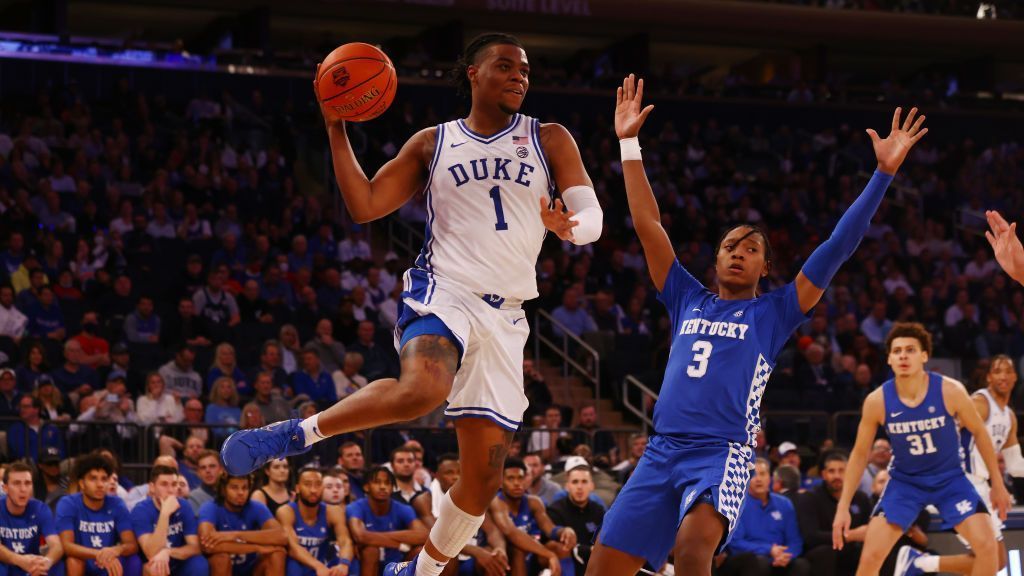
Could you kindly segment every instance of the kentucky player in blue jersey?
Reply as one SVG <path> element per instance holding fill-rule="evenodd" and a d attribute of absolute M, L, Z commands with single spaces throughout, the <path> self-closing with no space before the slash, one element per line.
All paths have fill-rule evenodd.
<path fill-rule="evenodd" d="M 144 566 L 144 576 L 206 576 L 209 572 L 208 562 L 201 552 L 198 535 L 198 526 L 196 516 L 187 500 L 176 495 L 180 476 L 176 468 L 156 464 L 151 470 L 148 497 L 137 504 L 131 511 L 133 527 L 141 549 L 147 560 Z"/>
<path fill-rule="evenodd" d="M 127 507 L 121 499 L 107 494 L 113 469 L 112 463 L 102 456 L 91 454 L 78 459 L 75 465 L 74 476 L 77 480 L 79 492 L 65 496 L 58 502 L 56 509 L 56 524 L 66 556 L 66 573 L 70 576 L 90 576 L 131 574 L 131 570 L 137 562 L 138 546 Z"/>
<path fill-rule="evenodd" d="M 593 243 L 601 234 L 603 213 L 576 144 L 566 128 L 518 113 L 529 87 L 530 65 L 521 42 L 511 35 L 495 33 L 478 36 L 466 48 L 454 75 L 472 102 L 468 117 L 418 131 L 371 179 L 362 170 L 346 134 L 345 122 L 323 107 L 337 183 L 352 219 L 366 223 L 393 213 L 422 190 L 426 194 L 428 216 L 424 247 L 414 266 L 406 272 L 395 341 L 401 357 L 401 377 L 376 380 L 318 415 L 233 434 L 221 449 L 225 465 L 232 474 L 247 474 L 268 460 L 299 453 L 327 437 L 426 416 L 447 399 L 446 415 L 454 419 L 463 475 L 442 498 L 439 514 L 422 552 L 410 567 L 393 567 L 405 576 L 437 576 L 483 524 L 485 511 L 501 483 L 502 463 L 528 402 L 523 389 L 522 359 L 529 328 L 522 302 L 537 297 L 536 263 L 547 229 L 576 244 Z M 563 200 L 551 201 L 557 191 Z"/>
<path fill-rule="evenodd" d="M 660 212 L 644 171 L 637 134 L 653 106 L 641 106 L 643 85 L 629 75 L 618 90 L 614 124 L 620 141 L 627 197 L 634 226 L 644 249 L 650 276 L 669 312 L 674 336 L 661 394 L 654 411 L 655 432 L 629 481 L 608 512 L 588 569 L 587 575 L 633 575 L 645 560 L 659 569 L 673 548 L 676 574 L 710 575 L 713 554 L 725 544 L 734 527 L 746 492 L 760 420 L 759 405 L 777 354 L 819 300 L 838 268 L 856 249 L 891 180 L 913 144 L 926 133 L 914 109 L 900 127 L 901 110 L 895 110 L 890 135 L 884 139 L 868 129 L 879 166 L 865 189 L 838 222 L 832 235 L 810 255 L 794 282 L 766 294 L 758 294 L 758 282 L 770 272 L 771 252 L 765 234 L 755 227 L 742 224 L 726 231 L 717 248 L 718 294 L 705 288 L 677 262 L 673 244 L 661 224 Z"/>
<path fill-rule="evenodd" d="M 298 474 L 295 501 L 279 507 L 275 514 L 289 539 L 289 556 L 286 567 L 286 576 L 348 576 L 353 557 L 353 548 L 347 525 L 344 508 L 336 505 L 329 506 L 323 502 L 323 476 L 320 470 L 315 468 L 303 468 Z"/>
<path fill-rule="evenodd" d="M 264 504 L 250 499 L 251 481 L 248 476 L 234 476 L 223 473 L 217 483 L 217 496 L 215 500 L 206 502 L 201 506 L 198 514 L 200 543 L 208 559 L 211 576 L 275 576 L 285 573 L 287 539 L 279 523 Z"/>
<path fill-rule="evenodd" d="M 6 488 L 6 496 L 0 498 L 0 576 L 22 576 L 44 574 L 51 576 L 60 576 L 64 574 L 64 567 L 61 561 L 63 550 L 50 509 L 42 502 L 33 498 L 33 469 L 23 462 L 15 462 L 7 467 L 4 473 L 4 484 Z M 42 556 L 40 546 L 40 541 L 45 541 L 49 551 Z"/>
<path fill-rule="evenodd" d="M 997 567 L 997 544 L 990 517 L 982 499 L 966 475 L 958 424 L 974 435 L 976 445 L 990 476 L 992 504 L 1004 520 L 1010 499 L 998 467 L 997 457 L 984 423 L 962 384 L 924 369 L 931 352 L 931 336 L 922 325 L 915 323 L 896 323 L 887 336 L 888 362 L 895 376 L 865 398 L 855 444 L 847 468 L 843 491 L 837 506 L 833 527 L 833 546 L 841 550 L 850 524 L 849 505 L 865 468 L 868 453 L 879 427 L 883 427 L 891 442 L 893 455 L 889 468 L 890 479 L 875 509 L 867 530 L 857 575 L 877 574 L 896 541 L 908 530 L 924 507 L 930 504 L 938 509 L 944 528 L 954 528 L 968 542 L 975 557 L 970 575 L 995 575 Z M 898 561 L 897 572 L 916 573 L 936 571 L 938 567 L 908 566 L 905 553 Z"/>

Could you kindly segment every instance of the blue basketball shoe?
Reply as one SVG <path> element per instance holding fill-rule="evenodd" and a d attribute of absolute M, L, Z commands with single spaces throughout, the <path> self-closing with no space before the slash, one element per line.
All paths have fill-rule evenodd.
<path fill-rule="evenodd" d="M 418 557 L 413 559 L 415 560 L 398 563 L 390 563 L 383 569 L 383 576 L 414 576 L 416 571 L 416 566 Z"/>
<path fill-rule="evenodd" d="M 269 461 L 303 453 L 311 449 L 305 445 L 304 432 L 300 426 L 301 419 L 293 419 L 275 423 L 261 428 L 236 431 L 226 440 L 221 449 L 221 458 L 229 474 L 237 476 L 246 475 L 259 468 Z"/>
<path fill-rule="evenodd" d="M 910 546 L 904 545 L 899 550 L 894 571 L 894 576 L 917 576 L 925 573 L 920 569 L 913 563 L 916 559 L 924 555 L 924 554 Z"/>

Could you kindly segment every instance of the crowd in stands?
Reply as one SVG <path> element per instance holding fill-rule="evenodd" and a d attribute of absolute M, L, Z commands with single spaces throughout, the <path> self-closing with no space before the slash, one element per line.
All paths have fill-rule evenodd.
<path fill-rule="evenodd" d="M 338 224 L 337 199 L 303 190 L 287 113 L 266 103 L 257 89 L 245 100 L 169 102 L 159 93 L 136 92 L 126 80 L 95 102 L 72 90 L 43 91 L 0 121 L 0 407 L 7 461 L 31 462 L 32 493 L 56 514 L 55 533 L 62 543 L 69 574 L 90 562 L 182 562 L 204 555 L 211 574 L 254 566 L 276 571 L 290 559 L 311 567 L 309 556 L 295 550 L 312 536 L 275 537 L 277 523 L 299 527 L 310 511 L 302 486 L 321 482 L 325 502 L 349 504 L 343 523 L 328 514 L 343 560 L 388 561 L 414 552 L 433 520 L 415 496 L 435 483 L 451 486 L 439 456 L 453 450 L 452 435 L 394 430 L 373 431 L 372 451 L 363 458 L 366 435 L 354 434 L 323 443 L 288 466 L 271 464 L 258 481 L 224 476 L 215 450 L 231 431 L 313 413 L 373 381 L 399 373 L 392 337 L 407 256 L 384 252 L 366 228 Z M 1000 272 L 979 232 L 983 207 L 1021 214 L 1024 152 L 1016 142 L 952 139 L 935 132 L 914 149 L 856 254 L 841 271 L 806 325 L 780 356 L 764 399 L 769 424 L 771 409 L 851 410 L 888 375 L 881 343 L 894 320 L 920 320 L 932 331 L 937 356 L 959 359 L 972 388 L 982 382 L 988 355 L 1024 355 L 1024 292 Z M 810 249 L 823 239 L 875 166 L 862 127 L 740 124 L 665 112 L 642 136 L 646 167 L 682 264 L 707 285 L 714 286 L 713 265 L 718 236 L 728 223 L 747 220 L 765 227 L 774 249 L 767 290 L 792 280 Z M 549 311 L 560 326 L 535 325 L 533 330 L 570 331 L 601 350 L 603 385 L 616 392 L 624 374 L 637 374 L 657 389 L 668 353 L 667 319 L 646 275 L 643 254 L 629 223 L 615 142 L 604 101 L 580 100 L 596 109 L 558 118 L 575 137 L 605 210 L 605 234 L 596 246 L 578 247 L 548 239 L 537 267 L 540 296 L 527 307 Z M 557 407 L 537 365 L 524 364 L 531 427 L 517 438 L 503 490 L 492 510 L 493 525 L 465 555 L 482 564 L 538 562 L 583 563 L 572 551 L 594 531 L 593 521 L 573 524 L 609 503 L 646 446 L 642 435 L 621 443 L 601 429 L 594 407 Z M 842 478 L 843 459 L 825 460 L 814 474 L 784 442 L 771 456 L 796 464 L 796 484 L 784 466 L 775 470 L 783 496 L 807 489 L 809 509 L 766 496 L 763 463 L 751 488 L 751 524 L 760 526 L 795 513 L 799 530 L 788 525 L 766 549 L 761 528 L 726 552 L 720 569 L 745 574 L 784 561 L 793 573 L 833 562 L 821 539 Z M 414 129 L 438 121 L 437 112 L 399 101 L 397 112 L 351 130 L 368 172 L 392 155 Z M 74 514 L 90 516 L 117 497 L 119 525 L 95 546 L 76 544 L 63 528 Z M 114 454 L 158 454 L 150 482 L 133 485 Z M 184 533 L 146 533 L 130 515 L 146 501 L 148 522 L 181 519 Z M 421 194 L 399 214 L 416 228 L 426 213 Z M 387 518 L 395 535 L 371 535 L 370 518 Z M 24 515 L 25 507 L 9 495 L 1 514 Z M 443 431 L 449 425 L 436 413 L 417 423 Z M 252 541 L 229 543 L 224 531 L 254 532 Z M 785 424 L 770 424 L 770 440 L 790 439 Z M 517 509 L 533 519 L 525 531 L 516 529 Z M 412 505 L 409 513 L 390 497 L 393 488 Z M 165 555 L 160 541 L 185 536 Z M 7 468 L 10 488 L 26 470 Z M 105 465 L 86 455 L 106 448 Z M 582 457 L 586 481 L 571 473 Z M 299 470 L 320 469 L 315 480 Z M 413 442 L 414 452 L 393 451 Z"/>

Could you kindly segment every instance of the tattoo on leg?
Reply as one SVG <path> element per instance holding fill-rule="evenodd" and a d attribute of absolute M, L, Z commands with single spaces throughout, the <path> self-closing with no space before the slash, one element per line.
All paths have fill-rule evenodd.
<path fill-rule="evenodd" d="M 457 348 L 445 337 L 425 334 L 412 339 L 402 348 L 400 356 L 402 361 L 416 356 L 432 362 L 446 369 L 454 376 L 457 369 L 459 354 Z"/>
<path fill-rule="evenodd" d="M 504 442 L 500 444 L 496 444 L 490 447 L 488 451 L 488 465 L 494 469 L 502 469 L 513 435 L 511 432 L 506 432 Z"/>

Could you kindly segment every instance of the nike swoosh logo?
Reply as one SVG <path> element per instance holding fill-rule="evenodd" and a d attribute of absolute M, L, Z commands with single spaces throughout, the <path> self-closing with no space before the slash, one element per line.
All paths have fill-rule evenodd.
<path fill-rule="evenodd" d="M 696 307 L 692 309 L 692 311 L 697 312 L 701 312 L 701 309 Z"/>
<path fill-rule="evenodd" d="M 903 412 L 904 411 L 899 411 L 901 412 L 894 412 L 890 413 L 890 417 L 893 418 L 899 417 Z"/>
<path fill-rule="evenodd" d="M 526 318 L 520 318 L 515 320 L 512 322 L 514 326 L 515 325 L 520 321 L 524 320 Z"/>
<path fill-rule="evenodd" d="M 466 141 L 459 143 L 451 143 L 450 146 L 451 148 L 455 148 L 463 145 L 467 143 Z"/>

